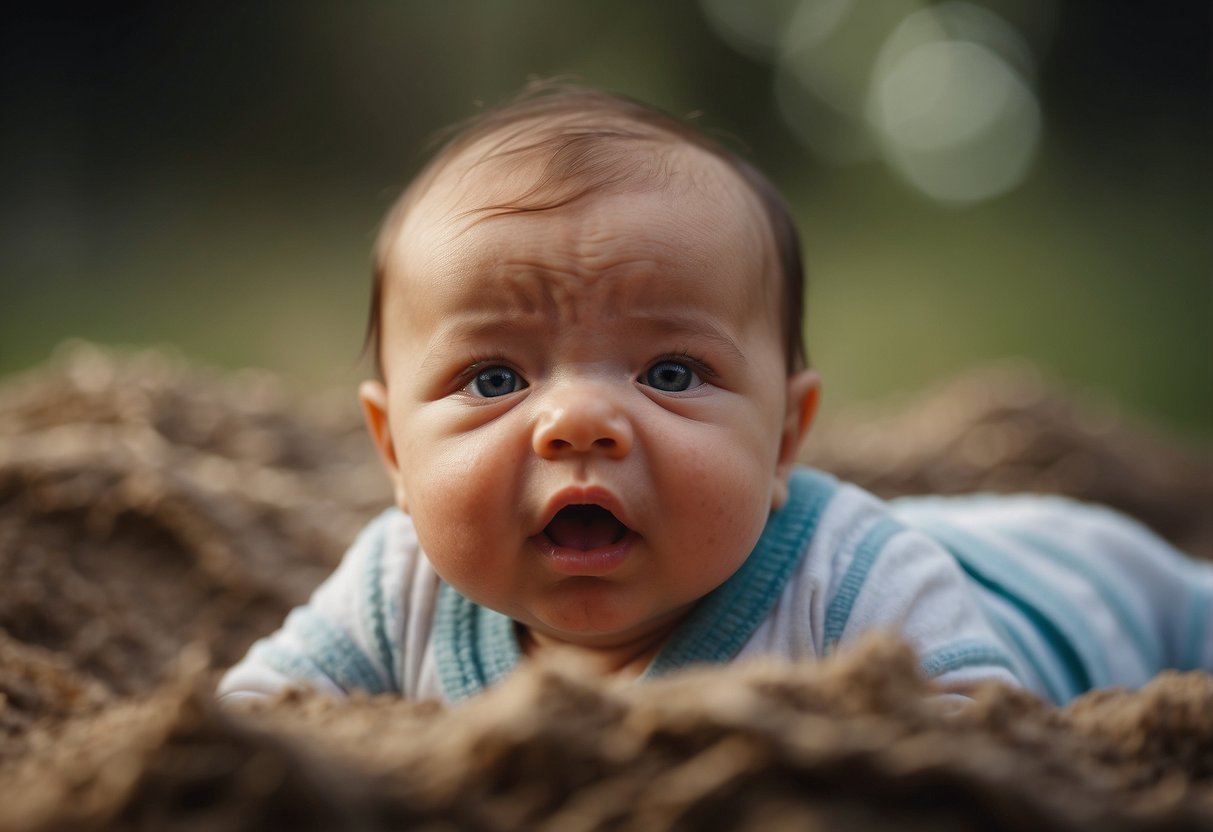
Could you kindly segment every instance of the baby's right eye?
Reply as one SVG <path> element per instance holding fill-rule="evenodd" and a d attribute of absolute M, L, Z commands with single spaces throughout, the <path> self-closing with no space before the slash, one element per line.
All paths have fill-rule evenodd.
<path fill-rule="evenodd" d="M 463 388 L 465 392 L 477 397 L 486 398 L 500 397 L 528 387 L 524 379 L 517 373 L 508 367 L 495 365 L 480 370 L 472 380 Z"/>

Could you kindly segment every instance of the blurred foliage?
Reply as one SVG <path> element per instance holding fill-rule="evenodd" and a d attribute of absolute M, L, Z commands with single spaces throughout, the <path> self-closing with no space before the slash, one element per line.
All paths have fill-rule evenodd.
<path fill-rule="evenodd" d="M 1208 2 L 1165 3 L 993 0 L 974 4 L 999 15 L 1031 48 L 1042 131 L 1034 162 L 1017 188 L 967 206 L 931 201 L 877 159 L 840 165 L 798 139 L 776 100 L 777 62 L 732 37 L 705 11 L 728 3 L 471 0 L 332 3 L 311 1 L 246 4 L 29 5 L 8 19 L 0 37 L 3 186 L 0 200 L 0 375 L 42 361 L 60 340 L 75 336 L 116 343 L 171 342 L 191 357 L 222 366 L 258 365 L 281 371 L 301 386 L 353 381 L 364 369 L 357 363 L 368 290 L 368 252 L 380 215 L 420 163 L 434 131 L 513 91 L 531 75 L 566 74 L 646 100 L 726 133 L 786 191 L 802 224 L 811 278 L 807 331 L 811 355 L 826 377 L 827 406 L 908 391 L 973 364 L 1014 355 L 1036 361 L 1076 386 L 1102 390 L 1132 410 L 1194 435 L 1213 436 L 1213 271 L 1209 235 L 1213 213 L 1213 89 Z M 783 14 L 824 0 L 755 1 L 752 6 Z M 931 4 L 905 1 L 906 12 Z"/>

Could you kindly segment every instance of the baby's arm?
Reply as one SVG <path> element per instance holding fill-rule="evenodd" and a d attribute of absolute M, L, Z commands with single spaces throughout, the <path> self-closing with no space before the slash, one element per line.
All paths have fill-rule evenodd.
<path fill-rule="evenodd" d="M 392 533 L 389 511 L 372 521 L 360 534 L 332 575 L 319 586 L 307 603 L 291 611 L 280 630 L 254 644 L 245 657 L 225 674 L 217 690 L 221 699 L 230 700 L 270 695 L 288 687 L 304 687 L 339 696 L 357 688 L 374 693 L 396 691 L 396 640 L 390 636 L 399 628 L 399 596 L 392 591 L 392 573 L 399 574 L 389 538 Z"/>
<path fill-rule="evenodd" d="M 887 515 L 877 520 L 855 548 L 836 564 L 835 583 L 825 618 L 824 647 L 827 652 L 854 641 L 860 634 L 875 629 L 896 632 L 918 651 L 924 673 L 945 689 L 962 691 L 982 681 L 997 681 L 1018 686 L 1023 684 L 1020 668 L 984 614 L 958 563 L 944 548 L 921 532 L 908 529 Z"/>

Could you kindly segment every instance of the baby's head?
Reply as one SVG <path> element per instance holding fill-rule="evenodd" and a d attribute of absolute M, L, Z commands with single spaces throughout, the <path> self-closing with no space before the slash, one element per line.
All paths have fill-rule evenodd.
<path fill-rule="evenodd" d="M 523 624 L 535 644 L 561 642 L 623 654 L 656 645 L 699 599 L 728 579 L 746 559 L 772 510 L 785 501 L 792 462 L 816 408 L 818 380 L 805 366 L 801 336 L 802 277 L 797 235 L 785 204 L 763 175 L 684 123 L 636 102 L 592 90 L 547 85 L 468 123 L 420 173 L 388 216 L 376 247 L 375 284 L 369 335 L 382 379 L 361 386 L 364 412 L 402 508 L 411 514 L 422 547 L 440 576 L 466 596 Z"/>

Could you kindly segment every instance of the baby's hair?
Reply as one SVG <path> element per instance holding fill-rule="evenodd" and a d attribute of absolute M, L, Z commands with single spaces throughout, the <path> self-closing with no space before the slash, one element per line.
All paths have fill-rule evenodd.
<path fill-rule="evenodd" d="M 650 106 L 621 95 L 555 81 L 533 81 L 516 96 L 451 127 L 449 139 L 426 164 L 388 212 L 378 234 L 373 253 L 373 285 L 364 350 L 371 352 L 381 377 L 382 308 L 389 252 L 406 216 L 441 171 L 471 146 L 493 139 L 470 169 L 491 160 L 513 163 L 518 167 L 538 162 L 539 174 L 535 182 L 512 200 L 478 207 L 469 212 L 487 216 L 553 210 L 590 195 L 649 185 L 665 166 L 666 152 L 641 157 L 634 151 L 638 142 L 671 149 L 685 144 L 707 152 L 735 171 L 758 198 L 772 233 L 782 287 L 782 326 L 789 373 L 808 365 L 802 332 L 804 277 L 799 238 L 791 211 L 774 185 L 756 168 L 689 123 Z"/>

